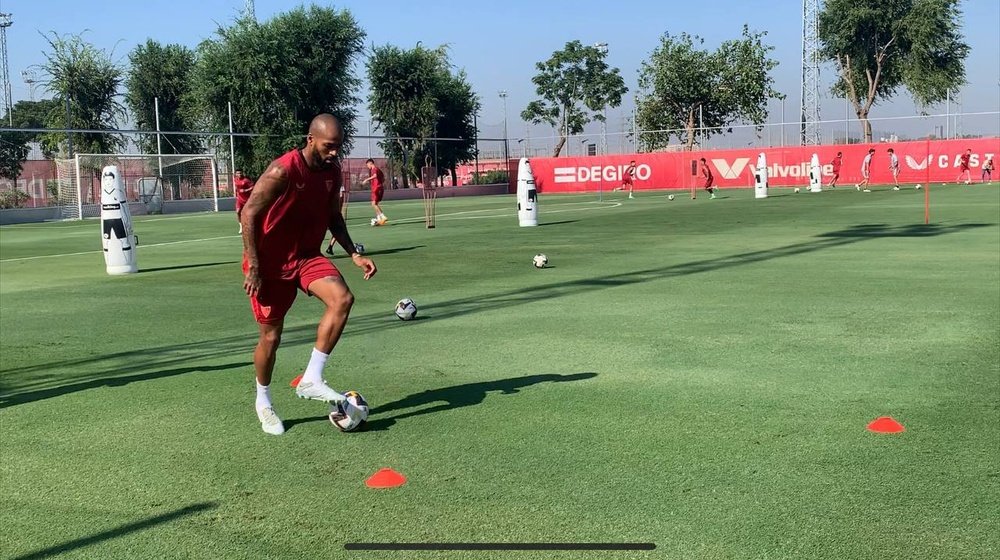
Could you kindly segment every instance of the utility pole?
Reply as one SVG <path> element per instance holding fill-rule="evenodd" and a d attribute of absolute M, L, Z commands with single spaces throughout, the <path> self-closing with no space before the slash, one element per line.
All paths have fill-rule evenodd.
<path fill-rule="evenodd" d="M 0 52 L 0 80 L 2 80 L 0 86 L 3 90 L 4 109 L 8 112 L 8 121 L 9 126 L 13 127 L 12 111 L 12 95 L 9 74 L 7 46 L 6 29 L 13 24 L 12 14 L 7 13 L 0 13 Z"/>
<path fill-rule="evenodd" d="M 821 145 L 820 102 L 820 65 L 818 28 L 819 0 L 803 0 L 802 33 L 802 59 L 801 82 L 800 115 L 800 145 Z"/>
<path fill-rule="evenodd" d="M 509 93 L 505 90 L 501 90 L 498 92 L 503 104 L 503 116 L 504 114 L 503 123 L 504 149 L 504 155 L 505 167 L 509 159 L 508 142 L 507 115 L 507 105 L 506 100 Z"/>

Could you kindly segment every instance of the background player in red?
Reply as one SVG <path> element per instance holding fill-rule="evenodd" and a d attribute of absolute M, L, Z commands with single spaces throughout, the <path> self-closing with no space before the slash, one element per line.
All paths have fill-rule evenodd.
<path fill-rule="evenodd" d="M 341 336 L 355 299 L 337 268 L 319 253 L 328 228 L 368 280 L 378 271 L 372 261 L 356 252 L 340 210 L 339 189 L 342 179 L 338 156 L 343 140 L 343 131 L 339 121 L 331 114 L 322 114 L 311 120 L 305 148 L 292 150 L 273 161 L 259 180 L 242 212 L 244 250 L 243 269 L 245 274 L 244 289 L 250 298 L 252 311 L 259 326 L 259 338 L 253 357 L 257 383 L 256 411 L 263 430 L 276 436 L 284 432 L 284 427 L 272 404 L 269 387 L 283 328 L 284 318 L 299 290 L 322 301 L 325 307 L 317 329 L 316 342 L 309 362 L 296 389 L 297 396 L 329 403 L 345 401 L 345 397 L 328 386 L 321 375 L 329 355 Z"/>
<path fill-rule="evenodd" d="M 843 159 L 842 152 L 837 152 L 837 154 L 831 162 L 832 170 L 833 175 L 828 185 L 831 189 L 836 187 L 836 183 L 839 178 L 841 168 Z"/>
<path fill-rule="evenodd" d="M 699 174 L 702 179 L 703 184 L 703 188 L 711 193 L 711 198 L 714 199 L 716 198 L 714 183 L 714 176 L 707 164 L 706 158 L 701 158 L 699 165 Z"/>
<path fill-rule="evenodd" d="M 631 160 L 629 166 L 624 171 L 622 175 L 622 184 L 617 190 L 623 190 L 628 189 L 629 194 L 628 199 L 634 199 L 633 190 L 633 181 L 636 169 L 636 164 L 635 160 Z"/>
<path fill-rule="evenodd" d="M 236 169 L 234 172 L 234 191 L 236 200 L 235 205 L 235 209 L 238 222 L 240 222 L 240 214 L 248 199 L 253 188 L 253 183 L 249 178 L 244 176 L 242 170 Z M 239 233 L 242 233 L 242 224 L 240 224 Z"/>
<path fill-rule="evenodd" d="M 960 182 L 964 174 L 966 178 L 965 184 L 971 184 L 971 169 L 970 165 L 971 149 L 967 149 L 965 153 L 960 156 L 960 173 L 956 182 Z"/>
<path fill-rule="evenodd" d="M 362 183 L 371 182 L 371 202 L 375 215 L 372 225 L 385 225 L 387 219 L 379 205 L 384 195 L 384 173 L 377 167 L 372 159 L 367 159 L 366 164 L 371 174 L 369 177 L 362 181 Z"/>

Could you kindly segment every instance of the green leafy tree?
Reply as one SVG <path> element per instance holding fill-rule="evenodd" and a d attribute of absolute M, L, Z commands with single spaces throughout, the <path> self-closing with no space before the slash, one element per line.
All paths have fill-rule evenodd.
<path fill-rule="evenodd" d="M 12 180 L 16 180 L 30 151 L 29 143 L 39 140 L 41 133 L 33 132 L 17 132 L 4 130 L 0 135 L 0 176 Z M 45 128 L 45 122 L 49 113 L 57 106 L 55 100 L 28 101 L 23 99 L 14 105 L 12 118 L 4 114 L 1 122 L 13 122 L 13 128 L 29 128 L 36 129 Z"/>
<path fill-rule="evenodd" d="M 961 16 L 957 0 L 893 0 L 878 2 L 863 0 L 826 0 L 818 20 L 822 55 L 836 63 L 838 78 L 832 89 L 835 94 L 843 96 L 851 102 L 864 131 L 864 143 L 872 140 L 871 126 L 868 119 L 871 108 L 879 101 L 889 99 L 902 87 L 908 90 L 919 105 L 932 105 L 945 100 L 949 89 L 958 88 L 965 83 L 964 60 L 970 51 L 960 32 Z"/>
<path fill-rule="evenodd" d="M 178 44 L 163 45 L 150 39 L 144 44 L 138 46 L 129 54 L 130 68 L 126 82 L 126 92 L 125 99 L 138 129 L 156 130 L 156 104 L 159 104 L 159 122 L 161 131 L 183 131 L 192 129 L 190 102 L 190 75 L 195 62 L 195 52 Z M 200 153 L 202 146 L 198 136 L 172 135 L 160 135 L 161 143 L 160 152 L 165 154 L 178 153 L 183 154 Z M 143 135 L 139 141 L 141 149 L 147 153 L 157 153 L 157 139 L 155 135 Z"/>
<path fill-rule="evenodd" d="M 571 41 L 561 50 L 555 51 L 547 61 L 536 63 L 536 67 L 539 72 L 532 80 L 536 87 L 536 93 L 541 99 L 530 102 L 521 114 L 522 118 L 535 124 L 547 123 L 558 130 L 560 138 L 554 150 L 553 157 L 558 157 L 569 135 L 582 133 L 586 124 L 595 120 L 604 122 L 603 110 L 607 107 L 618 107 L 627 90 L 618 68 L 609 68 L 605 60 L 607 53 L 595 46 L 583 46 L 580 41 Z"/>
<path fill-rule="evenodd" d="M 639 79 L 641 93 L 637 105 L 636 123 L 643 132 L 639 140 L 642 149 L 651 150 L 666 147 L 674 135 L 691 150 L 699 133 L 703 140 L 722 132 L 736 122 L 749 122 L 759 125 L 767 119 L 767 100 L 782 97 L 774 88 L 770 72 L 778 63 L 768 57 L 773 48 L 762 42 L 766 32 L 755 33 L 744 26 L 741 39 L 724 41 L 715 52 L 702 49 L 703 39 L 683 33 L 677 37 L 665 34 L 648 60 L 642 63 Z"/>
<path fill-rule="evenodd" d="M 359 103 L 360 81 L 351 70 L 362 51 L 365 34 L 348 11 L 311 6 L 297 8 L 261 23 L 246 18 L 238 20 L 232 27 L 218 29 L 216 38 L 204 42 L 199 46 L 192 81 L 192 94 L 203 125 L 218 129 L 228 129 L 228 102 L 232 103 L 234 126 L 237 131 L 250 131 L 265 134 L 236 142 L 237 165 L 254 175 L 260 174 L 272 160 L 282 152 L 302 144 L 310 120 L 319 113 L 328 112 L 340 117 L 347 137 L 345 152 L 350 150 L 350 135 L 354 133 L 355 105 Z"/>
<path fill-rule="evenodd" d="M 113 153 L 124 145 L 124 139 L 113 131 L 118 130 L 118 121 L 125 119 L 125 107 L 118 101 L 123 72 L 121 68 L 111 60 L 110 55 L 83 40 L 79 35 L 60 36 L 54 33 L 46 37 L 50 50 L 45 53 L 46 62 L 39 66 L 48 78 L 42 82 L 53 95 L 56 105 L 46 118 L 47 128 L 66 128 L 98 131 L 72 133 L 72 151 L 65 133 L 45 133 L 41 139 L 43 150 L 49 154 L 72 155 L 71 151 L 75 153 Z"/>
<path fill-rule="evenodd" d="M 427 158 L 437 155 L 438 169 L 448 169 L 454 182 L 456 164 L 471 160 L 475 153 L 475 130 L 472 119 L 481 106 L 463 70 L 453 75 L 445 46 L 429 50 L 419 45 L 407 51 L 391 45 L 375 48 L 367 64 L 367 73 L 371 88 L 369 99 L 369 110 L 388 138 L 381 146 L 391 160 L 402 164 L 404 187 L 408 185 L 410 178 L 417 177 Z M 444 138 L 460 138 L 460 141 L 437 142 L 436 146 L 426 140 L 433 137 Z"/>

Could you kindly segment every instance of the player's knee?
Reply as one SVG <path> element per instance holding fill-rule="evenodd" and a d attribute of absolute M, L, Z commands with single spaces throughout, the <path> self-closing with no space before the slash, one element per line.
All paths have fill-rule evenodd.
<path fill-rule="evenodd" d="M 259 343 L 262 348 L 269 351 L 276 351 L 281 341 L 281 328 L 262 328 L 260 334 Z"/>

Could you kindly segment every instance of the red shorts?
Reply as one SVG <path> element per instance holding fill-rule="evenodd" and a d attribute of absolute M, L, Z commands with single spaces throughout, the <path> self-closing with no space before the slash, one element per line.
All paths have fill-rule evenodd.
<path fill-rule="evenodd" d="M 339 271 L 326 257 L 316 256 L 299 262 L 298 267 L 290 278 L 271 277 L 263 278 L 261 290 L 251 298 L 251 307 L 256 321 L 260 324 L 280 324 L 291 307 L 297 295 L 297 290 L 301 289 L 304 293 L 309 294 L 308 287 L 314 281 L 328 277 L 341 277 Z M 245 275 L 249 265 L 244 258 L 243 271 Z"/>
<path fill-rule="evenodd" d="M 376 188 L 371 191 L 371 201 L 376 204 L 381 202 L 383 198 L 384 192 L 384 187 L 380 187 Z"/>

